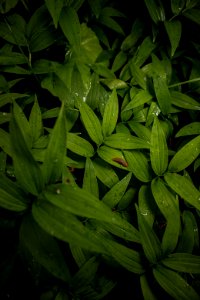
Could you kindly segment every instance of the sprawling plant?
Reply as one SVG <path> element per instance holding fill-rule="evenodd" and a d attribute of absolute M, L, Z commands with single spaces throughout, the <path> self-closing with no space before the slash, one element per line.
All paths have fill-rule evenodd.
<path fill-rule="evenodd" d="M 124 299 L 161 299 L 198 300 L 200 291 L 199 223 L 200 211 L 200 183 L 199 178 L 200 156 L 200 100 L 200 42 L 198 34 L 200 22 L 200 2 L 196 0 L 144 0 L 131 14 L 132 4 L 97 0 L 47 0 L 34 3 L 30 0 L 1 0 L 0 5 L 1 18 L 0 23 L 0 89 L 0 194 L 1 270 L 1 299 L 32 299 L 30 293 L 32 288 L 33 299 L 85 299 L 89 300 L 114 298 L 116 294 Z M 27 282 L 29 289 L 28 297 L 23 284 Z"/>

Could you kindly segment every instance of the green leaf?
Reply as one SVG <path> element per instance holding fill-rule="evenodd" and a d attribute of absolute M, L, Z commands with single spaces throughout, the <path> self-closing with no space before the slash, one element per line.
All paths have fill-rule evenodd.
<path fill-rule="evenodd" d="M 7 93 L 5 94 L 0 95 L 0 107 L 1 107 L 9 103 L 11 103 L 16 99 L 28 97 L 27 96 L 26 94 L 14 93 Z"/>
<path fill-rule="evenodd" d="M 200 122 L 192 122 L 188 124 L 183 127 L 177 132 L 176 137 L 178 137 L 190 135 L 197 135 L 195 134 L 199 135 L 200 133 Z"/>
<path fill-rule="evenodd" d="M 61 240 L 81 247 L 88 250 L 103 253 L 108 253 L 104 246 L 103 241 L 95 235 L 93 231 L 90 230 L 86 227 L 73 215 L 58 207 L 51 204 L 43 199 L 41 201 L 33 204 L 32 211 L 33 216 L 36 222 L 47 232 L 51 235 L 56 237 Z"/>
<path fill-rule="evenodd" d="M 31 130 L 30 125 L 21 107 L 15 102 L 13 104 L 13 113 L 17 122 L 24 139 L 26 143 L 29 148 L 32 146 L 32 141 Z"/>
<path fill-rule="evenodd" d="M 197 158 L 200 153 L 200 135 L 199 135 L 183 146 L 173 157 L 169 164 L 168 170 L 170 171 L 168 172 L 178 172 L 186 168 Z"/>
<path fill-rule="evenodd" d="M 112 165 L 121 169 L 128 170 L 129 170 L 128 165 L 124 156 L 122 152 L 122 151 L 105 146 L 101 146 L 97 151 L 98 154 L 100 158 Z"/>
<path fill-rule="evenodd" d="M 175 272 L 167 269 L 167 268 L 157 265 L 153 270 L 153 274 L 156 280 L 165 291 L 176 300 L 189 300 L 187 299 L 194 300 L 198 300 L 199 298 L 198 294 L 196 292 L 177 272 Z"/>
<path fill-rule="evenodd" d="M 159 1 L 153 0 L 145 0 L 145 5 L 146 3 L 147 8 L 152 20 L 157 24 L 158 22 L 166 20 L 165 19 L 165 13 L 164 8 L 162 2 L 158 0 Z"/>
<path fill-rule="evenodd" d="M 84 175 L 83 179 L 83 183 L 82 187 L 93 195 L 98 198 L 99 196 L 99 191 L 98 184 L 95 172 L 95 169 L 93 163 L 90 159 L 91 158 L 87 158 L 86 161 Z"/>
<path fill-rule="evenodd" d="M 198 102 L 189 96 L 184 94 L 180 92 L 174 91 L 172 91 L 171 94 L 172 104 L 178 107 L 191 110 L 200 110 L 200 106 L 199 102 Z"/>
<path fill-rule="evenodd" d="M 167 78 L 166 73 L 163 66 L 161 61 L 154 55 L 152 55 L 152 59 L 153 73 L 153 82 L 155 94 L 160 108 L 163 114 L 165 115 L 169 114 L 171 107 L 171 101 L 172 103 L 171 95 L 168 88 L 167 82 Z"/>
<path fill-rule="evenodd" d="M 162 264 L 176 271 L 181 272 L 196 274 L 199 274 L 200 272 L 200 256 L 194 255 L 187 253 L 173 253 L 163 260 L 162 259 Z"/>
<path fill-rule="evenodd" d="M 43 133 L 43 129 L 42 116 L 41 112 L 37 99 L 37 97 L 35 97 L 34 105 L 33 105 L 29 118 L 29 124 L 32 138 L 33 142 L 33 143 L 37 141 Z"/>
<path fill-rule="evenodd" d="M 122 35 L 124 35 L 124 33 L 123 29 L 119 24 L 119 23 L 114 20 L 111 16 L 109 11 L 107 10 L 111 8 L 109 7 L 105 7 L 105 8 L 101 10 L 101 13 L 98 20 L 99 22 L 109 28 Z"/>
<path fill-rule="evenodd" d="M 172 20 L 170 21 L 166 21 L 164 22 L 165 28 L 169 38 L 171 45 L 171 57 L 173 57 L 177 48 L 179 45 L 180 40 L 182 31 L 182 25 L 180 21 L 178 20 Z"/>
<path fill-rule="evenodd" d="M 10 123 L 10 133 L 11 141 L 12 157 L 14 166 L 14 170 L 17 180 L 22 187 L 25 191 L 33 194 L 34 195 L 38 195 L 43 188 L 43 180 L 40 168 L 38 163 L 34 159 L 25 140 L 17 121 L 14 115 Z"/>
<path fill-rule="evenodd" d="M 22 46 L 27 46 L 27 41 L 25 33 L 26 23 L 22 16 L 21 16 L 18 14 L 14 14 L 9 16 L 1 22 L 0 23 L 0 37 L 6 40 L 6 41 L 15 45 Z"/>
<path fill-rule="evenodd" d="M 91 85 L 88 93 L 86 98 L 86 102 L 93 110 L 97 108 L 99 104 L 100 94 L 100 87 L 99 78 L 98 74 L 94 73 L 93 73 L 91 77 Z"/>
<path fill-rule="evenodd" d="M 59 21 L 61 28 L 64 34 L 68 40 L 73 49 L 76 53 L 80 53 L 80 44 L 81 40 L 80 33 L 80 25 L 78 16 L 75 10 L 71 7 L 65 7 L 62 11 L 60 16 Z"/>
<path fill-rule="evenodd" d="M 160 242 L 158 238 L 153 230 L 147 222 L 144 216 L 140 211 L 137 205 L 136 206 L 137 214 L 140 237 L 142 245 L 145 255 L 149 261 L 150 263 L 154 264 L 158 262 L 161 259 L 162 255 L 162 251 Z"/>
<path fill-rule="evenodd" d="M 114 185 L 119 181 L 119 179 L 117 175 L 110 165 L 108 164 L 103 160 L 99 158 L 95 158 L 97 159 L 93 160 L 93 164 L 95 169 L 95 172 L 97 177 L 103 184 L 109 188 L 110 188 Z"/>
<path fill-rule="evenodd" d="M 100 42 L 94 31 L 90 28 L 84 23 L 82 23 L 80 27 L 80 45 L 81 49 L 80 56 L 82 62 L 88 65 L 89 64 L 94 64 L 96 60 L 102 51 L 103 50 L 100 44 Z"/>
<path fill-rule="evenodd" d="M 126 232 L 132 235 L 132 239 L 138 241 L 138 233 L 136 229 L 129 223 L 118 215 L 113 213 L 109 207 L 97 198 L 90 193 L 85 190 L 81 189 L 77 187 L 71 187 L 70 185 L 56 184 L 58 185 L 49 186 L 47 190 L 44 194 L 45 198 L 54 205 L 67 212 L 83 217 L 99 220 L 99 221 L 108 223 L 108 224 L 116 226 L 116 230 L 119 229 L 125 236 Z M 66 202 L 66 196 L 69 199 Z"/>
<path fill-rule="evenodd" d="M 120 200 L 117 206 L 117 210 L 119 211 L 123 211 L 127 209 L 131 204 L 132 203 L 135 196 L 137 192 L 137 189 L 132 187 L 130 187 L 125 193 Z"/>
<path fill-rule="evenodd" d="M 158 206 L 161 212 L 164 216 L 166 220 L 167 224 L 162 240 L 162 248 L 164 253 L 169 254 L 167 253 L 172 253 L 176 247 L 178 241 L 180 230 L 181 225 L 180 220 L 180 214 L 178 200 L 174 195 L 167 187 L 161 178 L 156 178 L 158 179 L 154 179 L 151 183 L 151 187 L 153 195 Z"/>
<path fill-rule="evenodd" d="M 186 10 L 183 14 L 185 17 L 191 20 L 199 25 L 200 25 L 200 9 L 196 8 L 198 9 L 193 8 L 192 9 Z"/>
<path fill-rule="evenodd" d="M 139 67 L 141 67 L 144 63 L 150 56 L 152 52 L 156 47 L 156 44 L 153 43 L 151 37 L 149 36 L 147 36 L 139 46 L 137 49 L 133 58 L 133 61 L 130 63 L 134 63 Z"/>
<path fill-rule="evenodd" d="M 142 35 L 144 31 L 145 24 L 144 23 L 140 18 L 136 18 L 133 24 L 131 32 L 129 35 L 127 35 L 122 43 L 121 48 L 122 51 L 126 51 L 132 48 L 136 44 L 138 40 Z"/>
<path fill-rule="evenodd" d="M 161 126 L 159 120 L 156 116 L 154 119 L 154 123 L 153 123 L 151 136 L 150 153 L 151 164 L 154 171 L 156 175 L 160 176 L 161 175 L 166 171 L 168 163 L 168 149 L 166 140 L 165 135 Z"/>
<path fill-rule="evenodd" d="M 53 183 L 60 178 L 63 169 L 64 159 L 66 155 L 66 130 L 65 109 L 63 104 L 62 106 L 57 119 L 53 129 L 50 135 L 48 146 L 45 152 L 45 156 L 42 168 L 45 183 Z"/>
<path fill-rule="evenodd" d="M 22 245 L 26 247 L 32 255 L 35 260 L 37 261 L 52 274 L 65 282 L 70 282 L 70 275 L 69 270 L 64 258 L 58 245 L 56 241 L 52 236 L 48 234 L 40 227 L 38 225 L 30 215 L 23 220 L 20 230 L 20 241 Z"/>
<path fill-rule="evenodd" d="M 132 173 L 130 172 L 121 180 L 112 187 L 104 196 L 101 200 L 104 203 L 111 208 L 114 208 L 119 202 L 122 198 L 126 190 L 131 179 Z"/>
<path fill-rule="evenodd" d="M 101 82 L 105 85 L 111 90 L 117 89 L 115 90 L 127 88 L 128 86 L 126 82 L 122 80 L 118 79 L 101 79 Z"/>
<path fill-rule="evenodd" d="M 149 285 L 147 278 L 148 277 L 144 274 L 145 275 L 141 275 L 140 278 L 140 283 L 144 300 L 150 300 L 148 299 L 155 300 L 157 299 L 153 293 Z"/>
<path fill-rule="evenodd" d="M 1 67 L 3 64 L 3 66 L 19 64 L 24 64 L 28 62 L 28 58 L 23 54 L 16 52 L 13 52 L 9 53 L 0 53 L 0 63 Z"/>
<path fill-rule="evenodd" d="M 23 212 L 27 210 L 29 205 L 28 200 L 27 202 L 27 197 L 17 184 L 2 174 L 0 174 L 0 206 L 6 209 L 17 212 Z"/>
<path fill-rule="evenodd" d="M 142 89 L 146 90 L 147 87 L 146 82 L 146 77 L 144 73 L 136 64 L 132 63 L 131 65 L 130 63 L 130 67 L 131 73 L 133 77 L 132 81 L 136 82 Z"/>
<path fill-rule="evenodd" d="M 185 177 L 175 173 L 168 173 L 164 175 L 164 178 L 168 185 L 179 195 L 187 202 L 193 206 L 198 209 L 200 209 L 200 193 L 193 184 L 192 182 Z"/>
<path fill-rule="evenodd" d="M 29 39 L 29 48 L 31 52 L 37 52 L 47 48 L 53 44 L 57 38 L 56 34 L 55 29 L 51 23 L 52 23 L 51 17 L 45 5 L 43 5 L 37 9 L 31 17 L 27 25 L 27 28 L 26 33 Z"/>
<path fill-rule="evenodd" d="M 6 13 L 16 6 L 19 0 L 12 0 L 8 1 L 4 0 L 1 0 L 0 9 L 1 14 L 5 14 Z"/>
<path fill-rule="evenodd" d="M 150 102 L 150 101 L 153 97 L 150 93 L 144 90 L 140 90 L 137 94 L 132 97 L 132 88 L 130 91 L 131 99 L 131 101 L 127 104 L 123 110 L 124 111 L 126 111 L 140 106 L 148 102 Z"/>
<path fill-rule="evenodd" d="M 124 51 L 120 51 L 115 57 L 112 65 L 112 71 L 115 72 L 122 68 L 122 66 L 126 63 L 127 59 L 127 55 Z"/>
<path fill-rule="evenodd" d="M 195 240 L 196 225 L 195 227 L 193 223 L 194 216 L 191 211 L 185 210 L 184 210 L 182 214 L 182 231 L 179 239 L 179 243 L 176 250 L 177 252 L 190 253 L 192 254 L 193 250 L 194 250 Z"/>
<path fill-rule="evenodd" d="M 104 144 L 110 147 L 121 149 L 127 149 L 125 150 L 132 149 L 149 149 L 150 145 L 148 142 L 142 139 L 131 135 L 132 134 L 120 133 L 115 133 L 117 134 L 113 134 L 108 137 L 104 139 Z"/>
<path fill-rule="evenodd" d="M 103 141 L 102 130 L 100 122 L 98 118 L 91 108 L 85 103 L 84 102 L 80 104 L 79 108 L 82 120 L 83 123 L 91 139 L 98 145 L 100 145 L 102 142 Z"/>
<path fill-rule="evenodd" d="M 148 163 L 148 159 L 146 158 L 145 154 L 137 150 L 128 151 L 126 150 L 124 151 L 123 151 L 125 158 L 128 164 L 128 170 L 133 172 L 134 176 L 143 182 L 148 182 L 152 180 L 152 171 Z"/>
<path fill-rule="evenodd" d="M 156 212 L 155 205 L 155 201 L 152 194 L 150 187 L 151 186 L 146 185 L 142 185 L 139 191 L 138 198 L 139 209 L 141 214 L 142 214 L 146 221 L 152 229 L 155 217 L 155 210 Z"/>
<path fill-rule="evenodd" d="M 111 135 L 114 130 L 116 126 L 118 117 L 119 109 L 118 99 L 117 94 L 115 89 L 114 89 L 111 94 L 106 104 L 104 112 L 102 126 L 102 130 L 104 137 Z"/>
<path fill-rule="evenodd" d="M 74 133 L 69 132 L 67 135 L 67 149 L 68 149 L 77 154 L 86 157 L 92 157 L 94 154 L 94 149 L 93 147 L 88 141 Z"/>
<path fill-rule="evenodd" d="M 149 128 L 133 120 L 129 121 L 128 120 L 128 124 L 132 131 L 140 138 L 150 143 L 151 137 L 151 132 Z"/>
<path fill-rule="evenodd" d="M 60 15 L 62 9 L 64 5 L 65 0 L 45 0 L 46 5 L 53 19 L 54 24 L 56 28 L 57 28 Z"/>
<path fill-rule="evenodd" d="M 185 2 L 187 1 L 183 0 L 171 0 L 171 7 L 173 14 L 177 15 L 180 14 L 183 9 L 185 5 Z"/>
<path fill-rule="evenodd" d="M 11 147 L 10 134 L 5 131 L 4 130 L 0 128 L 0 146 L 6 154 L 7 154 L 12 157 L 12 151 Z"/>

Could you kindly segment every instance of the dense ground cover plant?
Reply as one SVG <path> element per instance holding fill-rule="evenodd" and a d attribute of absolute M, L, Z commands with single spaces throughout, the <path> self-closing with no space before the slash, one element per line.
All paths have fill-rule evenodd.
<path fill-rule="evenodd" d="M 199 175 L 200 159 L 200 98 L 200 43 L 198 34 L 200 22 L 200 4 L 198 0 L 164 1 L 157 0 L 143 1 L 133 11 L 129 1 L 73 0 L 48 0 L 44 1 L 18 0 L 0 0 L 1 19 L 0 24 L 0 89 L 0 218 L 1 252 L 0 299 L 89 299 L 111 299 L 117 296 L 124 299 L 199 299 L 200 267 L 199 247 L 200 187 Z"/>

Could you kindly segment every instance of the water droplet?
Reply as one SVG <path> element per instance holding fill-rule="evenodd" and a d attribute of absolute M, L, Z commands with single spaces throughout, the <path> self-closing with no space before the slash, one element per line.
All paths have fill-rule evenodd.
<path fill-rule="evenodd" d="M 60 194 L 61 192 L 60 188 L 59 190 L 58 188 L 56 191 L 57 194 Z"/>
<path fill-rule="evenodd" d="M 2 115 L 5 116 L 8 114 L 5 112 L 3 112 Z"/>
<path fill-rule="evenodd" d="M 141 212 L 141 215 L 146 216 L 148 215 L 148 212 Z"/>

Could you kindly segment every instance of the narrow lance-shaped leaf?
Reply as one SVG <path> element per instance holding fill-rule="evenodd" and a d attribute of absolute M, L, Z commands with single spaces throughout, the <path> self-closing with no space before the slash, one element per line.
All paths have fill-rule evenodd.
<path fill-rule="evenodd" d="M 194 255 L 187 253 L 173 253 L 163 260 L 162 259 L 162 264 L 176 271 L 181 272 L 196 274 L 199 274 L 200 272 L 200 257 L 196 255 Z"/>
<path fill-rule="evenodd" d="M 128 170 L 129 170 L 129 167 L 127 162 L 121 150 L 111 148 L 107 146 L 101 146 L 97 151 L 98 154 L 100 158 L 112 165 L 121 169 Z"/>
<path fill-rule="evenodd" d="M 200 135 L 200 122 L 192 122 L 188 124 L 183 127 L 177 132 L 176 137 L 178 137 L 190 135 Z"/>
<path fill-rule="evenodd" d="M 153 274 L 156 280 L 165 291 L 176 300 L 189 300 L 187 299 L 194 300 L 198 300 L 199 296 L 193 288 L 176 272 L 170 270 L 162 266 L 157 265 L 153 270 Z"/>
<path fill-rule="evenodd" d="M 151 186 L 146 185 L 142 185 L 139 191 L 138 198 L 139 196 L 138 200 L 140 213 L 142 214 L 146 221 L 152 229 L 154 223 L 156 207 L 154 198 L 153 197 L 150 187 Z"/>
<path fill-rule="evenodd" d="M 149 13 L 152 19 L 156 24 L 160 21 L 164 21 L 165 19 L 165 13 L 164 9 L 162 5 L 162 2 L 153 0 L 145 0 L 145 3 L 147 7 Z"/>
<path fill-rule="evenodd" d="M 128 164 L 128 170 L 132 171 L 135 177 L 139 179 L 139 180 L 143 182 L 147 182 L 151 181 L 152 177 L 152 171 L 149 165 L 148 160 L 144 153 L 141 152 L 137 150 L 127 151 L 129 150 L 124 150 L 123 152 L 126 160 Z"/>
<path fill-rule="evenodd" d="M 80 103 L 79 108 L 82 120 L 85 127 L 91 139 L 98 145 L 100 145 L 102 142 L 103 141 L 102 130 L 100 122 L 98 118 L 90 107 L 85 103 Z"/>
<path fill-rule="evenodd" d="M 113 208 L 116 206 L 123 196 L 127 188 L 131 178 L 132 174 L 131 172 L 115 185 L 106 193 L 102 199 L 103 202 L 110 207 Z"/>
<path fill-rule="evenodd" d="M 150 145 L 151 144 L 142 139 L 131 135 L 132 134 L 120 133 L 115 133 L 117 134 L 113 134 L 108 137 L 104 139 L 104 144 L 110 147 L 121 149 L 127 149 L 125 150 L 132 149 L 149 149 Z"/>
<path fill-rule="evenodd" d="M 24 211 L 28 208 L 29 204 L 27 200 L 27 195 L 21 190 L 17 184 L 2 174 L 0 176 L 0 207 L 13 211 L 18 212 L 22 212 Z"/>
<path fill-rule="evenodd" d="M 56 206 L 57 206 L 67 212 L 72 213 L 76 215 L 89 218 L 94 219 L 105 222 L 112 225 L 112 224 L 118 228 L 122 231 L 126 233 L 126 230 L 130 234 L 135 241 L 139 241 L 138 232 L 135 227 L 118 215 L 113 213 L 110 208 L 97 198 L 90 193 L 85 190 L 81 189 L 77 187 L 74 188 L 69 185 L 58 184 L 56 185 L 49 186 L 44 195 L 47 200 Z"/>
<path fill-rule="evenodd" d="M 189 96 L 180 92 L 176 91 L 172 91 L 171 94 L 172 104 L 178 107 L 191 110 L 200 110 L 200 106 L 199 102 L 195 100 Z"/>
<path fill-rule="evenodd" d="M 164 178 L 168 185 L 179 195 L 187 202 L 193 206 L 197 209 L 200 210 L 200 193 L 198 190 L 190 180 L 185 177 L 175 173 L 168 173 L 164 175 Z"/>
<path fill-rule="evenodd" d="M 78 53 L 80 52 L 80 25 L 78 16 L 75 10 L 71 7 L 64 7 L 66 8 L 62 10 L 59 20 L 60 25 L 62 30 L 64 34 L 75 51 Z"/>
<path fill-rule="evenodd" d="M 180 41 L 182 28 L 181 23 L 179 20 L 172 20 L 170 21 L 166 21 L 164 22 L 165 28 L 169 38 L 171 45 L 171 57 L 173 57 L 178 46 Z"/>
<path fill-rule="evenodd" d="M 60 15 L 62 9 L 64 5 L 65 0 L 45 0 L 46 5 L 53 19 L 54 24 L 56 28 L 57 28 Z"/>
<path fill-rule="evenodd" d="M 23 188 L 27 192 L 37 195 L 40 193 L 43 188 L 43 180 L 40 168 L 38 164 L 34 159 L 28 147 L 17 121 L 15 119 L 14 115 L 10 123 L 10 129 L 11 145 L 14 168 L 15 175 L 19 183 Z"/>
<path fill-rule="evenodd" d="M 99 180 L 106 186 L 110 188 L 114 185 L 119 181 L 119 179 L 116 173 L 108 163 L 107 163 L 103 160 L 99 158 L 95 158 L 97 159 L 93 160 L 93 163 L 95 170 L 96 175 Z"/>
<path fill-rule="evenodd" d="M 142 292 L 144 299 L 145 300 L 150 300 L 148 299 L 155 300 L 157 299 L 153 293 L 150 287 L 148 282 L 147 278 L 148 277 L 144 274 L 140 276 L 140 283 Z"/>
<path fill-rule="evenodd" d="M 93 147 L 88 141 L 74 133 L 68 132 L 67 137 L 67 149 L 68 149 L 77 154 L 86 157 L 92 157 L 94 154 L 94 149 Z"/>
<path fill-rule="evenodd" d="M 140 106 L 150 101 L 153 97 L 150 93 L 145 90 L 140 90 L 135 96 L 135 92 L 132 97 L 132 88 L 130 92 L 131 100 L 128 104 L 127 104 L 123 110 L 123 112 L 127 111 Z"/>
<path fill-rule="evenodd" d="M 40 108 L 38 102 L 37 98 L 35 98 L 34 104 L 31 111 L 29 118 L 29 121 L 30 127 L 33 143 L 37 141 L 42 134 L 43 132 L 42 116 Z"/>
<path fill-rule="evenodd" d="M 162 255 L 162 251 L 159 239 L 158 238 L 153 230 L 147 222 L 143 215 L 140 211 L 137 205 L 136 205 L 138 221 L 138 224 L 140 233 L 140 237 L 142 245 L 145 255 L 151 264 L 152 263 L 156 263 L 161 259 Z"/>
<path fill-rule="evenodd" d="M 156 202 L 161 212 L 164 216 L 166 220 L 167 223 L 165 231 L 162 240 L 162 248 L 164 253 L 167 254 L 173 252 L 176 247 L 178 241 L 180 230 L 180 214 L 179 210 L 178 199 L 176 199 L 174 194 L 166 187 L 162 179 L 161 178 L 157 178 L 152 181 L 151 186 L 152 192 Z"/>
<path fill-rule="evenodd" d="M 63 241 L 77 245 L 83 248 L 88 250 L 107 254 L 107 251 L 104 246 L 103 241 L 94 234 L 94 232 L 85 227 L 73 214 L 69 213 L 58 207 L 51 204 L 43 199 L 41 199 L 40 203 L 34 203 L 32 209 L 32 213 L 35 220 L 45 231 Z"/>
<path fill-rule="evenodd" d="M 53 129 L 50 135 L 50 138 L 47 149 L 46 149 L 44 161 L 42 167 L 45 183 L 52 183 L 59 179 L 61 175 L 63 168 L 64 160 L 66 153 L 66 127 L 65 112 L 64 103 L 61 108 L 57 119 Z"/>
<path fill-rule="evenodd" d="M 181 171 L 189 166 L 198 156 L 200 152 L 200 135 L 199 135 L 186 144 L 176 153 L 172 159 L 169 164 L 168 170 L 171 172 L 177 172 Z"/>
<path fill-rule="evenodd" d="M 93 195 L 98 198 L 99 196 L 99 191 L 98 184 L 97 180 L 93 163 L 90 158 L 88 158 L 86 159 L 85 170 L 83 180 L 83 185 L 82 187 Z"/>
<path fill-rule="evenodd" d="M 150 154 L 151 162 L 152 167 L 156 175 L 161 175 L 166 171 L 168 163 L 168 150 L 165 135 L 159 121 L 157 117 L 155 117 L 152 129 L 151 138 Z"/>
<path fill-rule="evenodd" d="M 114 89 L 111 94 L 106 104 L 104 112 L 102 126 L 102 130 L 104 137 L 111 135 L 114 130 L 115 129 L 118 117 L 119 108 L 118 99 L 116 91 L 116 89 Z"/>
<path fill-rule="evenodd" d="M 20 228 L 20 241 L 30 252 L 35 260 L 38 262 L 52 274 L 65 282 L 70 282 L 70 275 L 68 267 L 61 252 L 56 240 L 39 226 L 30 215 L 24 219 Z"/>

